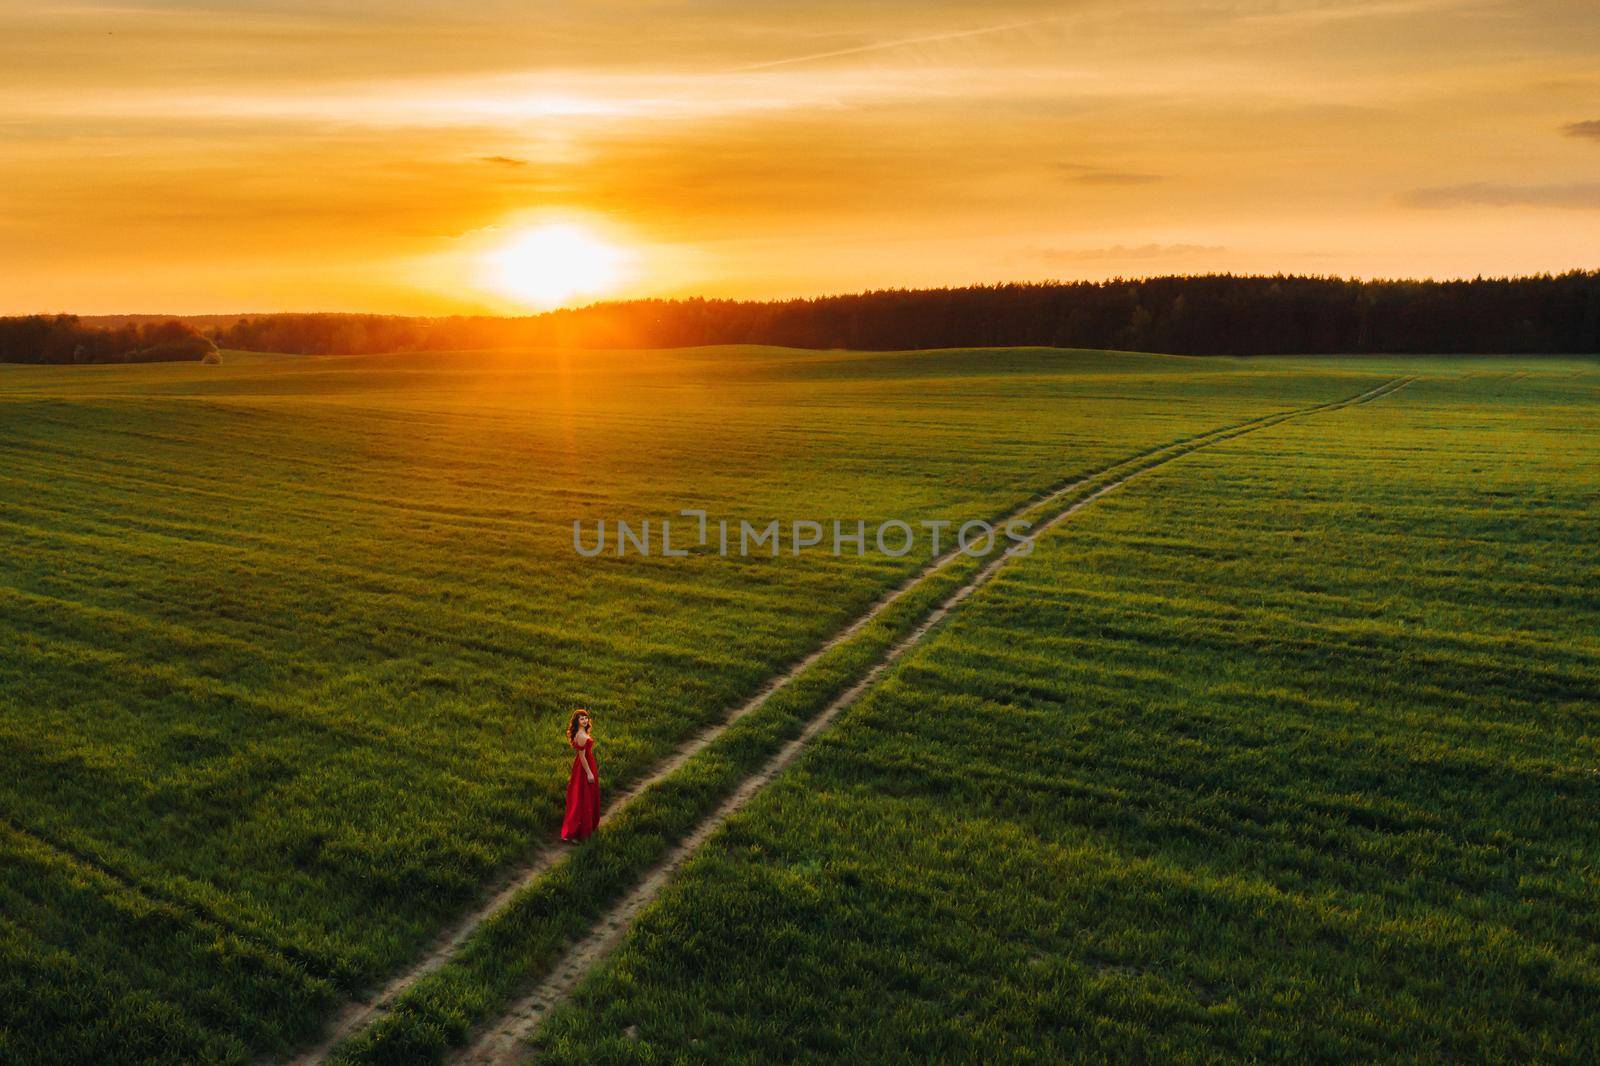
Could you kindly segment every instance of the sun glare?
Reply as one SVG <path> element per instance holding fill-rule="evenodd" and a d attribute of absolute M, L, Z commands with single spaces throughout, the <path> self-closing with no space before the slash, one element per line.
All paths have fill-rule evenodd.
<path fill-rule="evenodd" d="M 615 289 L 623 278 L 627 263 L 626 254 L 585 227 L 574 223 L 550 223 L 518 231 L 508 242 L 489 252 L 485 259 L 486 282 L 499 293 L 531 307 L 557 307 L 579 297 L 601 296 Z"/>

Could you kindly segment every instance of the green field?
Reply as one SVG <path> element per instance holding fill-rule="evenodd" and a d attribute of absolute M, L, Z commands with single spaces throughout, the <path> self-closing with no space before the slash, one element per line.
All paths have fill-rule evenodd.
<path fill-rule="evenodd" d="M 1159 461 L 999 571 L 702 847 L 537 1039 L 547 1060 L 1352 1058 L 1593 1060 L 1600 1052 L 1600 847 L 1591 828 L 1600 799 L 1599 365 L 1549 360 L 1227 360 L 1033 349 L 867 354 L 742 348 L 654 352 L 501 352 L 334 358 L 228 355 L 226 365 L 0 369 L 0 882 L 0 1062 L 279 1060 L 316 1042 L 341 1007 L 410 964 L 508 868 L 553 847 L 568 759 L 560 729 L 575 702 L 595 708 L 605 788 L 633 783 L 921 568 L 923 556 L 577 558 L 571 520 L 660 518 L 694 506 L 734 519 L 994 519 L 1060 487 Z M 337 1052 L 346 1061 L 423 1061 L 474 1038 L 675 844 L 978 566 L 958 559 L 837 648 L 606 826 Z M 1369 403 L 1317 410 L 1388 383 L 1406 387 Z"/>

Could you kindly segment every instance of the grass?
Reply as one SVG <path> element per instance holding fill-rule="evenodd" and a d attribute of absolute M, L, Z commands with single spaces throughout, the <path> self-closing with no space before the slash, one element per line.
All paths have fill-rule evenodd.
<path fill-rule="evenodd" d="M 974 597 L 688 864 L 613 957 L 541 1031 L 541 1061 L 739 1061 L 1520 1060 L 1590 1062 L 1600 1053 L 1599 847 L 1589 826 L 1600 795 L 1600 584 L 1592 524 L 1600 509 L 1594 364 L 1410 361 L 1367 363 L 1424 378 L 1378 403 L 1303 418 L 1192 453 L 1103 499 Z"/>
<path fill-rule="evenodd" d="M 564 948 L 581 934 L 744 780 L 911 628 L 976 567 L 962 560 L 896 604 L 847 643 L 834 648 L 795 681 L 731 727 L 702 753 L 601 826 L 591 841 L 484 924 L 449 963 L 408 990 L 389 1013 L 339 1046 L 335 1062 L 405 1063 L 434 1060 L 464 1041 L 473 1026 L 500 1012 L 520 989 L 549 970 Z"/>
<path fill-rule="evenodd" d="M 465 353 L 332 359 L 229 356 L 222 367 L 0 368 L 0 736 L 9 769 L 0 786 L 0 1058 L 63 1061 L 239 1061 L 303 1044 L 341 999 L 404 965 L 506 865 L 550 844 L 566 774 L 559 724 L 576 701 L 597 708 L 607 787 L 629 782 L 857 614 L 920 563 L 877 556 L 579 560 L 569 549 L 572 518 L 659 517 L 689 506 L 737 517 L 969 518 L 997 515 L 1044 489 L 1172 439 L 1355 392 L 1387 375 L 1366 362 L 1318 366 L 1044 351 L 861 354 L 728 349 L 637 353 Z M 632 809 L 570 870 L 540 887 L 562 927 L 506 915 L 443 980 L 482 1013 L 548 957 L 563 930 L 593 911 L 564 904 L 639 869 L 880 643 L 907 621 L 897 613 L 822 664 L 806 684 L 728 734 L 658 795 Z M 393 1025 L 419 1034 L 435 1021 L 403 1010 Z"/>
<path fill-rule="evenodd" d="M 740 783 L 763 769 L 767 760 L 854 682 L 858 682 L 985 564 L 959 555 L 943 570 L 929 574 L 869 625 L 832 650 L 716 741 L 709 749 L 646 793 L 642 800 L 608 821 L 594 842 L 516 897 L 481 927 L 443 967 L 415 982 L 376 1020 L 341 1043 L 334 1056 L 339 1062 L 395 1063 L 439 1060 L 449 1048 L 466 1042 L 475 1026 L 504 1012 L 518 990 L 551 971 L 565 949 L 668 856 L 669 849 L 698 827 Z M 1037 530 L 1052 518 L 1093 499 L 1103 487 L 1205 445 L 1274 424 L 1290 415 L 1274 414 L 1160 446 L 1088 476 L 1017 512 Z"/>

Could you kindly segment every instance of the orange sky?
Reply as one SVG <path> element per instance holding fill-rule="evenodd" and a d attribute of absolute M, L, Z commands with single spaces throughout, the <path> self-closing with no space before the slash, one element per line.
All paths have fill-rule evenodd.
<path fill-rule="evenodd" d="M 640 0 L 636 2 L 165 2 L 43 5 L 0 3 L 0 312 L 513 311 L 527 307 L 486 279 L 484 263 L 531 225 L 575 227 L 613 245 L 627 262 L 613 295 L 783 296 L 890 286 L 1221 270 L 1451 276 L 1600 267 L 1600 4 L 1592 0 L 1108 0 L 1047 3 Z"/>

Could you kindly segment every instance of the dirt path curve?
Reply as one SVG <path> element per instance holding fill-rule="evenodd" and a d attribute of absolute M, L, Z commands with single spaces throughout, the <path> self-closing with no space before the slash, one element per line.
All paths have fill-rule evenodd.
<path fill-rule="evenodd" d="M 995 557 L 939 605 L 912 632 L 890 648 L 859 681 L 833 701 L 758 771 L 749 777 L 707 818 L 644 876 L 642 881 L 596 923 L 595 931 L 573 945 L 544 979 L 477 1035 L 471 1044 L 450 1058 L 452 1063 L 480 1066 L 507 1066 L 528 1061 L 533 1055 L 526 1042 L 554 1006 L 566 999 L 589 970 L 620 943 L 641 911 L 657 897 L 673 873 L 733 815 L 800 754 L 810 742 L 871 687 L 887 669 L 917 645 L 963 601 L 989 582 L 1007 562 L 1027 550 L 1020 544 Z M 1157 453 L 1159 457 L 1084 496 L 1035 529 L 1034 537 L 1042 536 L 1084 509 L 1147 472 L 1201 448 L 1305 416 L 1362 404 L 1394 393 L 1416 379 L 1407 378 L 1390 381 L 1350 399 L 1268 417 L 1232 430 L 1223 430 Z M 1084 484 L 1079 482 L 1050 495 L 1060 496 Z"/>
<path fill-rule="evenodd" d="M 481 925 L 522 890 L 542 877 L 572 854 L 552 838 L 535 857 L 508 870 L 493 881 L 478 904 L 442 930 L 413 964 L 368 995 L 350 1000 L 336 1012 L 316 1044 L 288 1059 L 290 1066 L 312 1066 L 325 1061 L 339 1042 L 385 1015 L 397 997 L 422 978 L 443 966 Z M 960 551 L 954 547 L 934 558 L 792 666 L 766 682 L 757 693 L 680 746 L 641 778 L 607 797 L 603 815 L 609 819 L 625 808 L 632 800 L 680 768 L 724 733 L 729 727 L 758 708 L 834 648 L 845 643 L 907 595 L 960 557 Z M 1120 460 L 1096 474 L 1058 485 L 1029 498 L 993 522 L 996 528 L 1004 528 L 1005 523 L 1073 493 L 1103 473 L 1189 442 L 1178 441 L 1160 445 L 1127 459 Z M 1241 423 L 1238 429 L 1284 415 L 1278 413 Z M 1198 435 L 1194 440 L 1210 439 L 1213 434 L 1232 430 L 1222 429 Z"/>

